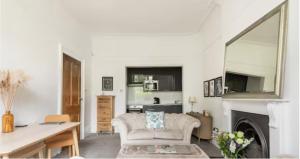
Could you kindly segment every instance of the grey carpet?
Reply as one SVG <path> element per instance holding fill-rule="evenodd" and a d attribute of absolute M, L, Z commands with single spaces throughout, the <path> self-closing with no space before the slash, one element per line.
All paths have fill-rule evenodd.
<path fill-rule="evenodd" d="M 116 158 L 117 155 L 120 149 L 120 139 L 119 134 L 112 134 L 114 135 L 106 134 L 102 134 L 98 136 L 96 134 L 92 134 L 79 142 L 80 154 L 81 156 L 87 158 Z M 212 144 L 210 142 L 203 140 L 199 141 L 194 137 L 192 137 L 192 143 L 196 144 L 202 148 L 211 158 L 220 158 L 222 157 L 219 150 Z M 64 150 L 54 158 L 64 158 L 68 157 L 68 155 L 67 150 Z"/>
<path fill-rule="evenodd" d="M 211 158 L 223 158 L 223 155 L 222 157 L 221 153 L 218 148 L 207 140 L 203 140 L 199 141 L 196 137 L 192 137 L 191 143 L 196 144 Z"/>

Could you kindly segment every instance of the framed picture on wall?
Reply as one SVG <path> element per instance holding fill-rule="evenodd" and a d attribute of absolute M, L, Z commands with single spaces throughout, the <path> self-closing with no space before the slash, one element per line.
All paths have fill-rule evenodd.
<path fill-rule="evenodd" d="M 214 84 L 215 82 L 215 96 L 217 97 L 221 97 L 222 95 L 222 77 L 218 77 L 217 79 L 216 77 Z"/>
<path fill-rule="evenodd" d="M 209 81 L 204 81 L 203 83 L 204 93 L 204 97 L 209 97 Z"/>
<path fill-rule="evenodd" d="M 215 97 L 215 82 L 214 84 L 215 80 L 213 79 L 209 81 L 209 97 Z"/>
<path fill-rule="evenodd" d="M 102 77 L 102 91 L 113 91 L 113 77 Z"/>

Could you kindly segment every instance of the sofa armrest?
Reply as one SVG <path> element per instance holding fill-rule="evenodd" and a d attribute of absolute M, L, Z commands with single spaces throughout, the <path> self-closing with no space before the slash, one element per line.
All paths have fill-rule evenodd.
<path fill-rule="evenodd" d="M 201 124 L 200 120 L 197 119 L 193 117 L 187 115 L 183 118 L 185 118 L 184 121 L 185 119 L 185 123 L 183 127 L 183 128 L 182 132 L 183 130 L 184 140 L 183 138 L 184 142 L 189 143 L 190 143 L 191 139 L 192 132 L 194 128 L 196 128 L 200 127 Z"/>
<path fill-rule="evenodd" d="M 129 131 L 129 128 L 124 119 L 120 117 L 116 117 L 118 118 L 114 118 L 112 121 L 112 124 L 113 126 L 118 128 L 120 135 L 121 141 L 121 145 L 127 140 L 127 136 Z"/>

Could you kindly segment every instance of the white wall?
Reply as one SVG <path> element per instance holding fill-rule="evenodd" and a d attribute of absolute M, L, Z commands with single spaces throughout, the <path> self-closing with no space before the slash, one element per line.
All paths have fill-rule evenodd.
<path fill-rule="evenodd" d="M 242 1 L 234 0 L 226 0 L 221 6 L 217 7 L 215 11 L 211 14 L 207 21 L 205 26 L 201 29 L 200 33 L 205 40 L 206 47 L 202 50 L 203 58 L 203 64 L 204 71 L 203 80 L 207 80 L 211 78 L 214 78 L 223 74 L 223 64 L 225 43 L 231 39 L 263 16 L 282 2 L 282 0 L 267 0 L 263 1 L 259 0 L 246 0 Z M 285 152 L 299 156 L 299 130 L 299 77 L 298 62 L 299 57 L 298 38 L 298 0 L 289 0 L 289 10 L 287 56 L 286 61 L 285 83 L 283 91 L 283 98 L 287 99 L 290 101 L 288 105 L 290 111 L 285 115 L 286 127 L 285 131 L 287 136 L 285 146 L 286 150 Z M 204 98 L 204 103 L 205 109 L 211 111 L 214 118 L 214 126 L 223 129 L 223 111 L 221 98 Z M 213 61 L 219 65 L 213 65 L 208 61 Z M 216 23 L 221 22 L 221 24 L 217 26 Z M 218 38 L 211 38 L 216 37 Z"/>
<path fill-rule="evenodd" d="M 3 26 L 2 28 L 3 22 L 3 3 L 2 5 L 3 1 L 4 0 L 0 0 L 0 66 L 1 68 L 3 61 L 2 63 L 3 59 L 3 43 L 2 45 L 3 37 L 2 33 L 3 31 Z"/>
<path fill-rule="evenodd" d="M 285 63 L 286 71 L 284 75 L 285 77 L 285 83 L 283 91 L 283 97 L 291 102 L 287 105 L 289 108 L 285 115 L 285 127 L 287 140 L 285 142 L 286 147 L 286 151 L 294 154 L 299 157 L 299 99 L 299 0 L 289 0 L 289 10 L 288 15 L 289 13 L 288 29 L 287 48 L 286 65 Z"/>
<path fill-rule="evenodd" d="M 221 6 L 217 5 L 207 19 L 204 26 L 201 29 L 199 33 L 198 33 L 202 40 L 198 42 L 203 44 L 204 42 L 205 46 L 201 48 L 201 52 L 202 56 L 201 61 L 203 69 L 202 81 L 209 80 L 223 75 L 223 69 L 224 57 L 225 45 L 222 38 L 222 23 L 221 10 Z M 223 129 L 223 125 L 222 116 L 223 114 L 221 97 L 208 97 L 204 98 L 202 97 L 203 104 L 203 108 L 209 111 L 213 117 L 213 126 L 219 128 Z"/>
<path fill-rule="evenodd" d="M 99 35 L 92 38 L 93 51 L 92 64 L 92 80 L 91 84 L 92 92 L 91 91 L 92 110 L 93 114 L 91 115 L 92 125 L 92 132 L 96 132 L 96 95 L 102 94 L 101 89 L 101 76 L 114 76 L 114 92 L 103 92 L 106 94 L 111 94 L 116 96 L 115 116 L 125 113 L 126 107 L 126 74 L 125 70 L 126 66 L 183 66 L 183 96 L 184 110 L 185 112 L 190 111 L 190 106 L 187 101 L 188 96 L 197 96 L 199 100 L 202 95 L 202 89 L 200 89 L 202 84 L 201 79 L 202 70 L 200 64 L 198 46 L 202 44 L 197 41 L 197 36 L 175 36 L 177 35 L 163 36 L 144 35 L 136 36 L 103 36 Z"/>
<path fill-rule="evenodd" d="M 61 8 L 60 0 L 27 0 L 23 1 L 17 0 L 2 0 L 1 11 L 2 9 L 1 23 L 1 34 L 2 44 L 0 69 L 23 69 L 31 78 L 26 87 L 20 90 L 17 95 L 13 110 L 16 124 L 26 124 L 36 122 L 42 122 L 46 114 L 56 114 L 58 111 L 58 102 L 59 60 L 59 43 L 69 50 L 67 53 L 84 60 L 89 63 L 88 55 L 90 52 L 90 40 L 83 28 Z M 86 75 L 90 72 L 86 70 Z"/>

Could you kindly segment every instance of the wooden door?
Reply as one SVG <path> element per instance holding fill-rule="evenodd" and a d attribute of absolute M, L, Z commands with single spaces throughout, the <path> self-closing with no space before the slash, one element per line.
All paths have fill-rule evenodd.
<path fill-rule="evenodd" d="M 63 107 L 62 110 L 63 114 L 69 114 L 72 122 L 80 122 L 81 102 L 81 62 L 65 54 L 63 54 L 63 104 L 62 102 Z M 77 130 L 78 136 L 79 138 L 80 134 L 80 125 Z"/>

